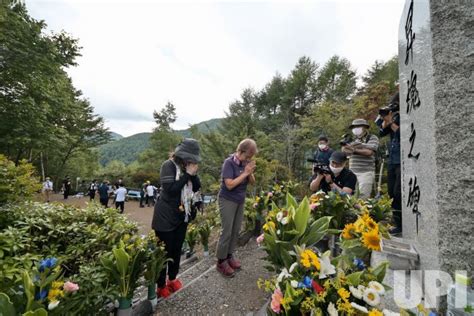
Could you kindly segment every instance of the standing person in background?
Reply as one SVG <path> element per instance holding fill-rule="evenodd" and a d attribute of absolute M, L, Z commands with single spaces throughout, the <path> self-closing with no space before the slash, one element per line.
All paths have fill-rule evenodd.
<path fill-rule="evenodd" d="M 349 157 L 349 168 L 357 177 L 359 193 L 359 197 L 363 199 L 367 199 L 371 197 L 372 190 L 374 185 L 375 177 L 375 155 L 379 145 L 379 141 L 377 136 L 370 134 L 368 130 L 370 126 L 365 119 L 355 119 L 349 128 L 351 129 L 355 139 L 351 143 L 342 145 L 342 151 L 346 153 Z"/>
<path fill-rule="evenodd" d="M 154 200 L 156 187 L 149 182 L 148 183 L 146 189 L 146 203 L 148 207 L 149 207 L 155 203 Z"/>
<path fill-rule="evenodd" d="M 88 192 L 90 199 L 90 201 L 93 201 L 95 198 L 96 191 L 98 190 L 98 183 L 96 179 L 95 179 L 90 183 Z"/>
<path fill-rule="evenodd" d="M 140 192 L 140 206 L 138 207 L 143 208 L 144 206 L 144 204 L 146 192 L 147 183 L 145 181 L 142 186 Z"/>
<path fill-rule="evenodd" d="M 400 143 L 400 127 L 399 100 L 399 92 L 393 95 L 388 106 L 379 110 L 379 117 L 376 121 L 376 123 L 379 127 L 379 136 L 383 137 L 390 134 L 389 156 L 387 168 L 388 174 L 388 193 L 392 201 L 394 228 L 391 233 L 396 234 L 402 232 L 401 192 L 401 174 Z"/>
<path fill-rule="evenodd" d="M 120 182 L 119 184 L 118 182 L 118 187 L 115 191 L 115 206 L 118 210 L 120 207 L 120 213 L 123 213 L 124 211 L 124 207 L 127 191 L 127 190 L 122 182 Z"/>
<path fill-rule="evenodd" d="M 318 147 L 314 153 L 313 158 L 314 160 L 324 164 L 329 165 L 329 160 L 333 151 L 334 150 L 329 147 L 329 142 L 328 138 L 324 135 L 320 135 L 318 141 Z"/>
<path fill-rule="evenodd" d="M 177 292 L 182 286 L 181 282 L 176 278 L 178 275 L 182 248 L 186 233 L 188 223 L 196 216 L 195 199 L 195 194 L 199 192 L 201 185 L 199 177 L 197 176 L 198 164 L 201 161 L 199 143 L 194 139 L 186 138 L 176 148 L 174 153 L 171 158 L 163 163 L 160 170 L 161 196 L 154 208 L 154 213 L 152 223 L 152 228 L 160 240 L 164 242 L 168 258 L 173 259 L 166 264 L 157 280 L 158 286 L 157 293 L 159 297 L 167 298 L 171 292 Z M 168 275 L 168 282 L 165 281 Z"/>
<path fill-rule="evenodd" d="M 69 176 L 66 176 L 64 180 L 63 181 L 63 193 L 64 199 L 68 199 L 69 194 L 70 196 L 71 186 L 72 186 L 71 181 Z"/>
<path fill-rule="evenodd" d="M 109 194 L 108 190 L 109 192 L 108 180 L 104 179 L 102 183 L 99 187 L 98 189 L 100 201 L 101 205 L 102 205 L 107 208 L 108 206 Z"/>
<path fill-rule="evenodd" d="M 221 231 L 217 249 L 217 259 L 216 270 L 226 277 L 234 277 L 235 271 L 241 268 L 241 262 L 232 256 L 236 246 L 238 237 L 241 227 L 245 202 L 246 190 L 248 183 L 255 184 L 254 172 L 256 167 L 255 161 L 251 160 L 258 151 L 257 146 L 255 141 L 251 139 L 245 139 L 239 143 L 235 153 L 225 160 L 222 167 L 222 181 L 218 199 L 221 221 Z"/>
<path fill-rule="evenodd" d="M 45 181 L 43 182 L 43 186 L 42 190 L 44 195 L 45 202 L 50 202 L 50 194 L 52 193 L 53 189 L 53 183 L 50 179 L 50 177 L 46 177 Z"/>

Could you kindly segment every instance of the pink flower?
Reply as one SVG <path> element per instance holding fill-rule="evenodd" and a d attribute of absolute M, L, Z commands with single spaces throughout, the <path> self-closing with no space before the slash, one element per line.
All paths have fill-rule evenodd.
<path fill-rule="evenodd" d="M 68 293 L 72 293 L 78 291 L 79 289 L 79 288 L 78 284 L 68 281 L 64 283 L 63 287 L 64 291 Z"/>
<path fill-rule="evenodd" d="M 271 308 L 276 314 L 280 313 L 281 309 L 281 301 L 283 298 L 283 294 L 280 289 L 276 288 L 273 294 L 272 295 Z"/>
<path fill-rule="evenodd" d="M 268 197 L 272 197 L 273 196 L 273 192 L 268 192 L 267 196 L 268 194 Z"/>
<path fill-rule="evenodd" d="M 316 203 L 314 203 L 310 205 L 311 210 L 313 210 L 317 208 L 318 204 Z"/>
<path fill-rule="evenodd" d="M 261 235 L 257 237 L 256 241 L 259 245 L 260 244 L 264 241 L 264 234 L 261 234 Z"/>
<path fill-rule="evenodd" d="M 253 206 L 253 208 L 257 208 L 258 207 L 258 203 L 254 203 Z"/>

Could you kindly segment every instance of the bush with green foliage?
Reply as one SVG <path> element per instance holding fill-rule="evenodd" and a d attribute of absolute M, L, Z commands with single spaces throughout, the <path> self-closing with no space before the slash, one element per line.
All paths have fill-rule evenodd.
<path fill-rule="evenodd" d="M 24 160 L 20 161 L 18 165 L 15 165 L 12 161 L 8 160 L 5 156 L 0 154 L 0 205 L 5 203 L 28 199 L 32 197 L 34 193 L 41 189 L 41 185 L 35 175 L 35 168 Z"/>

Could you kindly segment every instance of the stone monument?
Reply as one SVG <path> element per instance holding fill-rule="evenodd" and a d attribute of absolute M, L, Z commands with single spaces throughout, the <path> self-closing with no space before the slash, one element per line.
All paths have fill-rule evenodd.
<path fill-rule="evenodd" d="M 474 142 L 474 0 L 407 0 L 401 18 L 399 32 L 399 52 L 402 176 L 403 238 L 412 242 L 419 254 L 421 270 L 439 270 L 449 273 L 452 278 L 455 271 L 463 270 L 472 276 L 474 261 L 474 180 L 473 176 Z"/>

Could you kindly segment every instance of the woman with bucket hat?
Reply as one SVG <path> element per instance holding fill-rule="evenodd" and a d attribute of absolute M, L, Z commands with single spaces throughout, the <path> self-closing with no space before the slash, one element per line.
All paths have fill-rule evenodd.
<path fill-rule="evenodd" d="M 177 146 L 170 159 L 166 161 L 162 164 L 160 172 L 161 192 L 159 199 L 155 205 L 152 223 L 152 228 L 160 240 L 164 242 L 168 258 L 172 259 L 162 270 L 157 281 L 158 288 L 157 291 L 158 296 L 165 298 L 182 287 L 181 282 L 176 278 L 179 271 L 181 253 L 181 249 L 184 242 L 188 223 L 195 217 L 196 213 L 193 205 L 200 194 L 196 194 L 200 189 L 201 185 L 199 177 L 197 176 L 198 164 L 201 160 L 199 143 L 194 139 L 186 138 Z"/>

